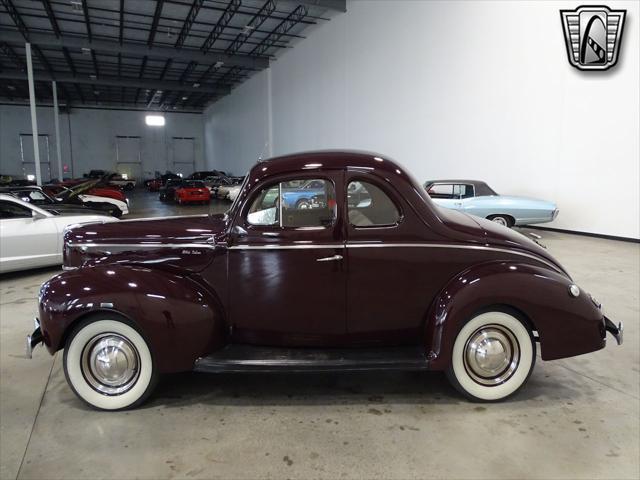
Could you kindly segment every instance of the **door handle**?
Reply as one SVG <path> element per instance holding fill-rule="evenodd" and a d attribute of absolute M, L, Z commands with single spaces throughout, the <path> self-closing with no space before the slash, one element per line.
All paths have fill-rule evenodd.
<path fill-rule="evenodd" d="M 339 261 L 343 259 L 343 256 L 341 255 L 332 255 L 334 256 L 319 258 L 315 260 L 318 262 L 322 262 Z"/>

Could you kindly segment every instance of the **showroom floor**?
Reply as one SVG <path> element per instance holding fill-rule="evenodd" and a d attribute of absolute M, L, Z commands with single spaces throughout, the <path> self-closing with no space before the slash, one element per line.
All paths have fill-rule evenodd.
<path fill-rule="evenodd" d="M 640 244 L 540 231 L 550 251 L 566 266 L 580 286 L 595 294 L 612 320 L 625 322 L 625 344 L 618 348 L 610 337 L 607 348 L 594 354 L 552 362 L 539 362 L 526 388 L 512 400 L 496 404 L 471 404 L 460 397 L 439 373 L 360 373 L 356 374 L 234 375 L 179 374 L 165 377 L 148 403 L 135 411 L 112 413 L 92 411 L 74 396 L 65 383 L 60 354 L 53 358 L 39 347 L 30 361 L 24 358 L 24 340 L 36 311 L 36 295 L 40 284 L 59 271 L 52 269 L 0 276 L 0 479 L 13 478 L 294 478 L 638 478 L 640 474 L 639 446 L 640 398 L 639 322 L 640 312 Z M 140 193 L 131 196 L 132 209 L 140 216 L 206 212 L 207 207 L 165 207 L 158 203 L 155 195 Z M 222 211 L 230 204 L 216 203 L 210 208 Z"/>

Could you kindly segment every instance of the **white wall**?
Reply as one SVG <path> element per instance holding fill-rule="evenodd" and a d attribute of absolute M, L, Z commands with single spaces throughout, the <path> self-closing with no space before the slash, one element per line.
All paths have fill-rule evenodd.
<path fill-rule="evenodd" d="M 347 12 L 318 27 L 293 49 L 286 52 L 272 65 L 273 154 L 320 148 L 358 148 L 386 153 L 410 168 L 418 178 L 469 177 L 487 180 L 499 193 L 535 196 L 556 201 L 562 211 L 551 227 L 640 239 L 640 157 L 639 2 L 610 1 L 608 7 L 628 9 L 619 64 L 609 72 L 580 72 L 568 64 L 559 10 L 573 5 L 555 2 L 507 2 L 361 1 L 349 1 Z M 269 138 L 268 91 L 267 72 L 262 72 L 208 109 L 204 123 L 207 163 L 240 174 L 255 162 Z"/>
<path fill-rule="evenodd" d="M 141 136 L 141 158 L 143 166 L 143 176 L 152 177 L 155 171 L 172 170 L 172 137 L 195 137 L 195 147 L 196 169 L 204 169 L 203 116 L 199 114 L 165 113 L 166 127 L 147 127 L 144 118 L 147 112 L 119 110 L 105 110 L 75 108 L 68 114 L 60 114 L 60 133 L 63 164 L 69 165 L 70 173 L 65 175 L 78 177 L 92 169 L 116 170 L 116 136 Z M 22 170 L 19 138 L 20 134 L 31 134 L 31 120 L 29 108 L 24 106 L 0 105 L 0 173 L 10 175 L 22 175 Z M 51 170 L 52 177 L 58 177 L 53 109 L 49 107 L 42 107 L 37 109 L 39 135 L 49 134 Z"/>

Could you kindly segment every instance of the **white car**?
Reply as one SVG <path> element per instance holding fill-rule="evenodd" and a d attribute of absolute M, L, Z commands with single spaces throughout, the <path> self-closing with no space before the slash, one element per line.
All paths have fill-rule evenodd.
<path fill-rule="evenodd" d="M 233 202 L 235 201 L 241 190 L 242 185 L 234 185 L 228 188 L 227 199 Z"/>
<path fill-rule="evenodd" d="M 63 233 L 66 227 L 76 224 L 99 223 L 114 222 L 119 220 L 111 216 L 95 214 L 73 215 L 58 215 L 44 210 L 34 205 L 7 194 L 0 194 L 0 273 L 62 264 L 63 258 Z"/>

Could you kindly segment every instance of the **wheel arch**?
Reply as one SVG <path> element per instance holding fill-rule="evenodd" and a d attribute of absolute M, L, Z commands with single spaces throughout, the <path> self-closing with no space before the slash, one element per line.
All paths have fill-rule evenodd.
<path fill-rule="evenodd" d="M 448 368 L 455 339 L 462 325 L 478 314 L 493 309 L 505 310 L 520 319 L 534 334 L 539 343 L 543 360 L 567 357 L 601 348 L 602 341 L 599 336 L 597 324 L 602 322 L 602 315 L 584 292 L 580 298 L 572 298 L 567 291 L 572 282 L 568 277 L 548 268 L 532 264 L 506 261 L 496 261 L 473 266 L 457 275 L 444 287 L 434 300 L 427 314 L 425 326 L 425 344 L 432 370 L 442 370 Z"/>
<path fill-rule="evenodd" d="M 216 294 L 188 277 L 157 269 L 141 268 L 140 266 L 111 264 L 94 266 L 66 272 L 55 277 L 43 285 L 40 295 L 40 319 L 47 347 L 51 353 L 63 348 L 70 334 L 80 323 L 88 318 L 109 312 L 123 317 L 142 334 L 157 360 L 159 371 L 165 373 L 190 370 L 196 359 L 225 344 L 227 331 L 225 311 Z"/>

